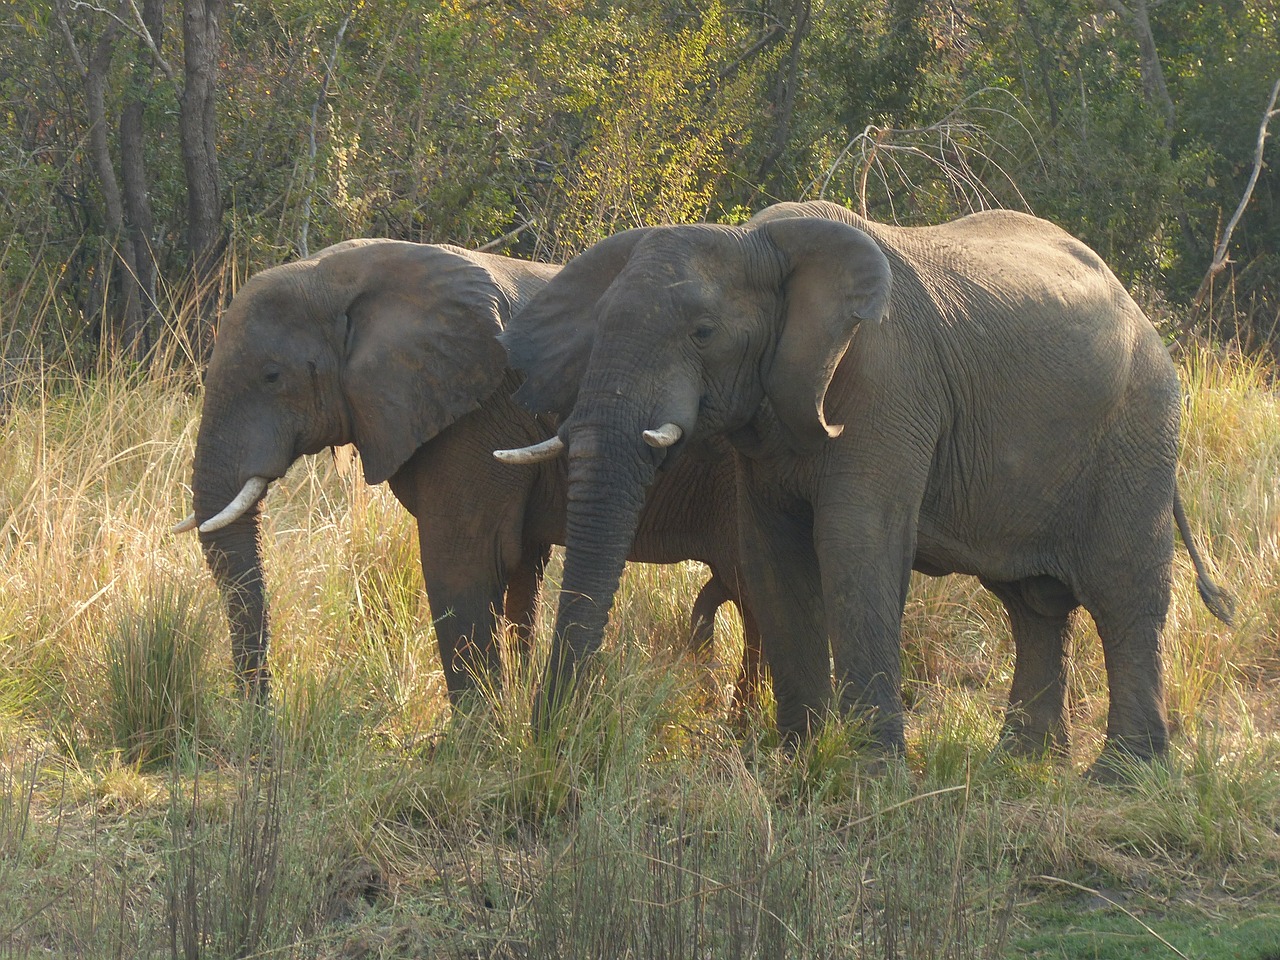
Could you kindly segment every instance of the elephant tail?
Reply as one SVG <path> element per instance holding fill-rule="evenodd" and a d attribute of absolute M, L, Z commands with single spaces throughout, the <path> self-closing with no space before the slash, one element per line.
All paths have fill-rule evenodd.
<path fill-rule="evenodd" d="M 1175 486 L 1173 506 L 1174 517 L 1196 573 L 1197 588 L 1202 601 L 1213 616 L 1228 625 L 1232 625 L 1236 607 L 1236 601 L 1233 595 L 1212 580 L 1206 566 L 1193 541 L 1190 527 L 1181 501 L 1180 494 Z"/>

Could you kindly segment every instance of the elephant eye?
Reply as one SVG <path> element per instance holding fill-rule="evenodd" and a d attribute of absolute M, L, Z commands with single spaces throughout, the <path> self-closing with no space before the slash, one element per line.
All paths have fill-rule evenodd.
<path fill-rule="evenodd" d="M 704 320 L 697 325 L 692 332 L 691 337 L 697 344 L 704 344 L 710 341 L 716 333 L 716 327 L 714 323 L 709 320 Z"/>
<path fill-rule="evenodd" d="M 263 374 L 264 381 L 268 384 L 275 384 L 279 382 L 282 375 L 282 371 L 280 367 L 274 364 L 269 364 L 264 367 Z"/>

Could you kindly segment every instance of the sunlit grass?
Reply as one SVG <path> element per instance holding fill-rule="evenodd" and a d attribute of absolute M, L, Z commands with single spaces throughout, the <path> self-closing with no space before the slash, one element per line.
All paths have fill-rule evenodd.
<path fill-rule="evenodd" d="M 1135 771 L 1130 789 L 1100 788 L 1078 777 L 1100 747 L 1107 703 L 1100 645 L 1087 616 L 1079 621 L 1071 664 L 1073 751 L 1069 766 L 993 755 L 1012 666 L 1011 638 L 999 604 L 971 578 L 914 579 L 903 628 L 909 751 L 903 763 L 871 771 L 856 751 L 858 727 L 837 722 L 793 752 L 770 729 L 770 704 L 740 727 L 727 702 L 743 642 L 738 615 L 722 608 L 708 660 L 687 651 L 689 607 L 708 574 L 700 564 L 629 568 L 592 682 L 552 738 L 534 737 L 528 724 L 555 606 L 543 603 L 531 663 L 509 651 L 506 685 L 460 716 L 449 710 L 421 581 L 414 524 L 392 496 L 328 453 L 301 461 L 268 494 L 263 525 L 276 695 L 265 709 L 236 698 L 221 607 L 195 538 L 167 532 L 189 510 L 189 470 L 201 395 L 187 382 L 143 375 L 29 383 L 0 425 L 0 938 L 0 956 L 75 955 L 149 956 L 200 941 L 215 956 L 250 949 L 282 956 L 994 956 L 1071 913 L 1087 888 L 1125 891 L 1125 907 L 1159 930 L 1167 913 L 1209 925 L 1275 910 L 1280 810 L 1280 493 L 1280 404 L 1263 368 L 1239 358 L 1202 352 L 1183 359 L 1188 400 L 1180 484 L 1199 546 L 1239 602 L 1239 623 L 1228 629 L 1204 611 L 1180 546 L 1164 654 L 1174 743 L 1169 766 Z M 1125 935 L 1156 942 L 1121 912 Z M 545 596 L 554 598 L 560 563 L 551 563 Z"/>

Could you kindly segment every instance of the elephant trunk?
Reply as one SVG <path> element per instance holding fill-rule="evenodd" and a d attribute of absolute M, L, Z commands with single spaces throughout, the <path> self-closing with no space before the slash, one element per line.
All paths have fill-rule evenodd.
<path fill-rule="evenodd" d="M 553 706 L 570 689 L 581 661 L 599 648 L 644 503 L 645 494 L 655 475 L 655 455 L 641 443 L 639 432 L 618 431 L 602 425 L 576 427 L 571 438 L 564 569 L 553 647 L 543 692 L 544 700 Z"/>
<path fill-rule="evenodd" d="M 268 622 L 260 544 L 259 506 L 256 502 L 233 521 L 212 532 L 200 531 L 199 536 L 206 561 L 222 596 L 229 624 L 234 667 L 247 695 L 264 702 L 269 692 L 269 671 L 267 666 Z M 192 486 L 195 516 L 201 522 L 223 511 L 242 488 L 234 476 L 233 458 L 211 448 L 206 437 L 199 437 L 197 444 Z"/>

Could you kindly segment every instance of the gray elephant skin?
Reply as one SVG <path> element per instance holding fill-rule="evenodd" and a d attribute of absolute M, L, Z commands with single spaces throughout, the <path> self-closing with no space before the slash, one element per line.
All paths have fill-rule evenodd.
<path fill-rule="evenodd" d="M 282 477 L 298 457 L 350 442 L 357 446 L 369 484 L 385 481 L 418 523 L 422 568 L 449 695 L 454 702 L 481 676 L 500 678 L 499 612 L 527 634 L 550 545 L 563 542 L 566 480 L 564 458 L 532 468 L 497 463 L 490 453 L 495 446 L 520 447 L 554 435 L 555 421 L 530 415 L 509 399 L 521 381 L 509 368 L 497 336 L 513 315 L 560 268 L 450 247 L 383 240 L 354 240 L 332 246 L 310 258 L 258 272 L 237 292 L 222 319 L 209 367 L 194 459 L 192 516 L 175 530 L 197 527 L 207 562 L 225 600 L 235 668 L 251 694 L 267 695 L 268 618 L 260 546 L 260 506 L 269 482 Z M 695 604 L 695 644 L 709 639 L 714 608 L 725 598 L 740 603 L 734 479 L 731 465 L 722 457 L 690 458 L 687 468 L 657 486 L 638 524 L 633 559 L 664 564 L 690 558 L 706 561 L 714 574 Z M 739 691 L 748 697 L 758 669 L 750 617 L 744 614 L 748 644 Z"/>
<path fill-rule="evenodd" d="M 1086 246 L 1046 221 L 1010 211 L 981 212 L 941 226 L 904 228 L 869 222 L 832 203 L 775 204 L 744 226 L 696 225 L 632 229 L 603 240 L 573 260 L 532 299 L 502 336 L 514 367 L 528 376 L 514 397 L 531 410 L 557 413 L 570 461 L 565 565 L 553 653 L 544 684 L 546 705 L 559 704 L 584 657 L 597 648 L 648 485 L 677 464 L 686 445 L 719 436 L 731 442 L 738 476 L 743 568 L 772 678 L 780 730 L 801 737 L 833 709 L 862 719 L 877 752 L 905 750 L 900 682 L 900 627 L 911 571 L 975 574 L 1003 603 L 1011 620 L 1016 658 L 1003 741 L 1014 750 L 1068 750 L 1066 669 L 1071 621 L 1079 606 L 1091 613 L 1102 641 L 1110 696 L 1105 748 L 1093 772 L 1117 768 L 1116 758 L 1157 758 L 1168 750 L 1160 638 L 1170 598 L 1174 519 L 1195 562 L 1201 595 L 1215 614 L 1229 620 L 1231 599 L 1210 581 L 1192 544 L 1175 486 L 1180 397 L 1177 373 L 1158 334 L 1100 259 Z"/>

